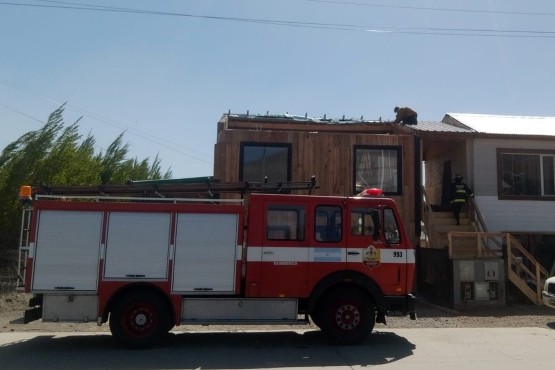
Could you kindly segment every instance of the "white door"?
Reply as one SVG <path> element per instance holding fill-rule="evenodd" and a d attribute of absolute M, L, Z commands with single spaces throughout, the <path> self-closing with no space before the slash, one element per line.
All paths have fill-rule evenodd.
<path fill-rule="evenodd" d="M 236 258 L 237 254 L 238 214 L 178 214 L 175 247 L 173 283 L 173 291 L 180 292 L 215 293 L 234 292 L 235 284 Z"/>
<path fill-rule="evenodd" d="M 105 278 L 162 279 L 167 277 L 169 254 L 169 248 L 171 217 L 169 213 L 123 212 L 110 212 L 109 217 L 106 246 L 105 269 L 104 274 Z"/>
<path fill-rule="evenodd" d="M 101 240 L 102 212 L 45 210 L 39 212 L 37 234 L 35 246 L 32 291 L 46 290 L 69 291 L 96 291 L 97 287 L 100 244 Z"/>

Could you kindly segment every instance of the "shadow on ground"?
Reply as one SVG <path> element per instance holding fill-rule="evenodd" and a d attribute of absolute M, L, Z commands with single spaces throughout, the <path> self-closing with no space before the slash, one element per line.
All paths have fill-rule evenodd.
<path fill-rule="evenodd" d="M 284 368 L 350 366 L 369 366 L 389 363 L 412 355 L 415 346 L 404 338 L 390 332 L 381 332 L 373 334 L 364 344 L 356 346 L 333 346 L 323 342 L 322 337 L 317 331 L 296 332 L 292 331 L 282 332 L 252 332 L 232 333 L 218 332 L 172 333 L 166 342 L 158 348 L 147 350 L 125 350 L 117 346 L 108 334 L 61 336 L 47 334 L 25 333 L 30 339 L 9 343 L 0 347 L 0 355 L 3 369 L 26 368 L 55 369 L 95 369 L 102 368 L 121 369 L 125 368 L 142 369 L 208 368 L 215 369 L 254 369 L 280 367 Z"/>

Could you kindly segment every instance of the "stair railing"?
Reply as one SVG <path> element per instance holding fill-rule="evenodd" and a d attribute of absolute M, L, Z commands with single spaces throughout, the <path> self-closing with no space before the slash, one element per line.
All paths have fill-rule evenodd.
<path fill-rule="evenodd" d="M 513 284 L 533 302 L 538 305 L 542 303 L 542 291 L 545 280 L 549 277 L 549 273 L 521 243 L 513 236 L 508 234 L 508 241 L 506 245 L 507 265 L 507 277 Z"/>
<path fill-rule="evenodd" d="M 422 190 L 422 208 L 424 212 L 423 218 L 424 224 L 424 228 L 425 232 L 424 234 L 427 246 L 431 248 L 438 248 L 438 242 L 435 236 L 435 223 L 433 211 L 429 202 L 427 193 L 425 188 L 423 185 Z"/>
<path fill-rule="evenodd" d="M 472 223 L 473 224 L 476 231 L 481 232 L 487 232 L 487 227 L 474 198 L 475 197 L 470 197 L 468 201 L 468 208 L 469 218 Z"/>
<path fill-rule="evenodd" d="M 503 233 L 473 232 L 474 231 L 450 231 L 448 234 L 448 253 L 450 259 L 461 257 L 503 257 L 503 250 L 502 246 L 505 245 L 504 240 L 506 240 L 509 234 Z M 465 242 L 470 239 L 471 248 L 469 248 Z"/>

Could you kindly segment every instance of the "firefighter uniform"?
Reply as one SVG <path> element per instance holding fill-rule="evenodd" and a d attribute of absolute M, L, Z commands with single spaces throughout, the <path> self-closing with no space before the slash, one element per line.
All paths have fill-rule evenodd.
<path fill-rule="evenodd" d="M 462 208 L 466 203 L 468 198 L 473 196 L 473 192 L 466 184 L 462 182 L 462 176 L 456 174 L 455 181 L 452 185 L 452 192 L 451 190 L 452 198 L 451 202 L 453 209 L 454 215 L 456 220 L 456 224 L 460 226 L 460 212 Z"/>

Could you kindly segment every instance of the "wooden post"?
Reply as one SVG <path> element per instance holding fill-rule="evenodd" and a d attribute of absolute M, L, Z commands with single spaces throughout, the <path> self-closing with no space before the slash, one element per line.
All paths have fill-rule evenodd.
<path fill-rule="evenodd" d="M 541 266 L 538 261 L 536 261 L 535 265 L 535 269 L 536 275 L 535 273 L 536 283 L 536 293 L 537 297 L 536 304 L 540 305 L 542 302 L 542 294 L 541 277 Z"/>

